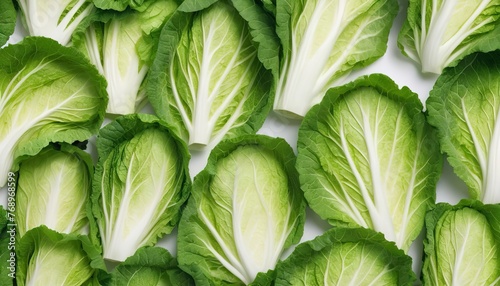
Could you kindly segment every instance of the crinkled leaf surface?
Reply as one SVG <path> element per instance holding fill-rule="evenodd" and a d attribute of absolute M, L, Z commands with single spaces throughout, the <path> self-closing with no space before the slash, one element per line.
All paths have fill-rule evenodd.
<path fill-rule="evenodd" d="M 185 145 L 169 131 L 159 119 L 152 115 L 142 114 L 134 114 L 117 118 L 115 121 L 105 126 L 99 133 L 97 144 L 99 159 L 94 178 L 94 184 L 92 202 L 93 210 L 103 247 L 103 254 L 106 259 L 121 261 L 134 254 L 139 247 L 154 244 L 163 234 L 171 232 L 180 218 L 181 207 L 186 200 L 190 189 L 190 179 L 187 167 L 189 158 Z"/>
<path fill-rule="evenodd" d="M 407 88 L 399 89 L 393 81 L 384 75 L 376 74 L 369 76 L 365 76 L 347 85 L 330 90 L 323 101 L 308 113 L 299 129 L 297 168 L 300 175 L 301 186 L 310 207 L 323 218 L 334 224 L 358 225 L 364 227 L 371 228 L 383 233 L 387 239 L 396 242 L 397 246 L 407 251 L 411 243 L 421 231 L 425 213 L 435 200 L 436 184 L 441 172 L 442 158 L 435 132 L 426 122 L 422 109 L 422 105 L 418 97 Z"/>
<path fill-rule="evenodd" d="M 220 1 L 196 13 L 177 12 L 163 28 L 156 59 L 152 66 L 148 89 L 148 98 L 159 117 L 173 124 L 175 133 L 192 147 L 213 147 L 224 138 L 234 137 L 239 135 L 255 133 L 262 125 L 269 110 L 268 99 L 272 82 L 272 76 L 259 60 L 257 48 L 254 43 L 247 23 L 233 6 L 225 1 Z"/>
<path fill-rule="evenodd" d="M 500 180 L 498 174 L 498 170 L 500 162 L 500 122 L 498 118 L 498 111 L 500 107 L 500 80 L 499 51 L 486 54 L 480 53 L 468 56 L 455 67 L 446 69 L 436 82 L 427 101 L 427 107 L 429 111 L 429 122 L 437 128 L 442 150 L 447 154 L 449 162 L 455 172 L 467 185 L 471 198 L 480 200 L 486 203 L 500 203 Z"/>
<path fill-rule="evenodd" d="M 411 258 L 406 255 L 391 242 L 386 241 L 381 234 L 369 229 L 357 228 L 345 228 L 340 227 L 332 229 L 310 241 L 298 245 L 288 258 L 278 264 L 275 285 L 305 285 L 309 286 L 322 285 L 412 285 L 416 280 L 411 267 Z"/>
<path fill-rule="evenodd" d="M 127 285 L 131 286 L 135 286 L 149 285 L 147 286 L 163 285 L 167 286 L 172 285 L 185 286 L 194 285 L 192 278 L 178 267 L 177 261 L 166 249 L 159 247 L 142 247 L 136 251 L 134 255 L 128 258 L 117 266 L 112 272 L 110 285 L 117 286 Z"/>
<path fill-rule="evenodd" d="M 426 237 L 424 241 L 425 256 L 422 273 L 424 283 L 428 285 L 497 285 L 500 281 L 500 239 L 500 207 L 496 205 L 483 205 L 480 201 L 464 200 L 453 207 L 447 203 L 440 203 L 426 215 Z"/>
<path fill-rule="evenodd" d="M 192 195 L 184 212 L 179 226 L 178 243 L 178 257 L 180 266 L 194 278 L 197 283 L 215 283 L 219 285 L 242 285 L 252 283 L 258 274 L 274 268 L 283 250 L 299 240 L 303 231 L 305 206 L 302 193 L 298 187 L 298 179 L 294 167 L 295 157 L 291 148 L 284 140 L 255 135 L 248 135 L 219 143 L 211 154 L 206 168 L 194 180 Z"/>
<path fill-rule="evenodd" d="M 76 286 L 85 285 L 100 285 L 94 283 L 94 276 L 105 271 L 106 267 L 102 258 L 97 249 L 90 241 L 87 236 L 71 234 L 62 234 L 49 229 L 45 226 L 39 226 L 27 232 L 23 238 L 18 241 L 17 246 L 17 261 L 16 280 L 18 286 L 31 285 Z"/>
<path fill-rule="evenodd" d="M 0 186 L 5 186 L 8 170 L 17 171 L 19 158 L 28 155 L 35 155 L 50 142 L 67 142 L 82 141 L 86 140 L 96 133 L 103 120 L 107 97 L 105 80 L 100 76 L 95 68 L 74 49 L 64 47 L 52 40 L 41 37 L 28 37 L 20 43 L 15 45 L 10 45 L 0 50 L 0 127 L 0 153 Z"/>
<path fill-rule="evenodd" d="M 16 11 L 12 0 L 5 0 L 0 2 L 0 47 L 7 43 L 7 42 L 10 37 L 14 32 L 16 24 Z"/>
<path fill-rule="evenodd" d="M 62 144 L 59 150 L 52 146 L 46 148 L 36 155 L 22 161 L 19 168 L 16 195 L 16 210 L 15 214 L 17 226 L 17 233 L 22 237 L 28 230 L 40 225 L 44 225 L 56 231 L 64 233 L 86 233 L 88 225 L 87 206 L 90 202 L 91 186 L 92 188 L 93 163 L 89 154 L 75 146 Z"/>
<path fill-rule="evenodd" d="M 107 10 L 112 10 L 121 12 L 124 11 L 128 8 L 138 11 L 143 11 L 153 3 L 160 2 L 164 0 L 105 0 L 92 0 L 95 6 L 100 9 Z"/>

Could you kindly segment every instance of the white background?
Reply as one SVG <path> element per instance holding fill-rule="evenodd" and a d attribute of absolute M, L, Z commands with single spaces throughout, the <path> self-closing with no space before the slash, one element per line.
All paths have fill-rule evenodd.
<path fill-rule="evenodd" d="M 370 66 L 352 73 L 346 80 L 352 80 L 361 75 L 376 73 L 383 73 L 392 78 L 400 87 L 407 86 L 414 92 L 418 94 L 424 104 L 437 77 L 436 75 L 425 75 L 421 73 L 418 66 L 400 53 L 396 43 L 398 33 L 406 15 L 407 0 L 400 0 L 400 12 L 395 21 L 391 31 L 386 54 Z M 465 184 L 458 179 L 449 165 L 445 162 L 442 176 L 437 185 L 437 202 L 448 202 L 453 204 L 468 196 Z M 283 138 L 296 150 L 297 133 L 300 122 L 278 117 L 277 115 L 271 113 L 258 133 Z M 310 240 L 322 233 L 330 227 L 326 222 L 322 220 L 308 208 L 304 235 L 302 241 Z M 190 164 L 190 170 L 193 177 L 204 168 L 209 151 L 192 153 L 192 158 Z M 413 268 L 419 277 L 421 264 L 422 242 L 422 234 L 412 246 L 409 253 L 413 258 Z M 176 230 L 165 237 L 157 243 L 167 248 L 176 256 Z M 10 38 L 12 43 L 21 40 L 24 34 L 21 28 Z M 4 187 L 0 192 L 0 204 L 6 205 L 6 191 Z M 89 152 L 95 157 L 95 137 L 89 143 Z M 282 257 L 288 256 L 292 249 L 287 249 Z M 147 107 L 142 111 L 150 112 L 151 108 Z"/>

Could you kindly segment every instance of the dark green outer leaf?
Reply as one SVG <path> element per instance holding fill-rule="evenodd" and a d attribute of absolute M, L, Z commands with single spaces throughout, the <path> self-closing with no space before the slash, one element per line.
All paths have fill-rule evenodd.
<path fill-rule="evenodd" d="M 110 0 L 93 0 L 94 5 L 98 8 L 101 9 L 105 10 L 110 9 L 118 11 L 122 11 L 126 9 L 129 4 L 129 0 L 116 0 L 118 1 Z"/>
<path fill-rule="evenodd" d="M 298 176 L 295 167 L 295 156 L 291 148 L 286 141 L 280 138 L 273 138 L 262 135 L 247 135 L 223 141 L 213 149 L 209 157 L 207 165 L 195 178 L 193 184 L 193 191 L 179 224 L 178 243 L 178 256 L 180 267 L 192 276 L 198 285 L 243 285 L 241 281 L 226 269 L 222 265 L 205 247 L 200 239 L 200 235 L 206 236 L 204 224 L 198 216 L 198 207 L 203 197 L 203 193 L 210 191 L 210 184 L 215 175 L 218 161 L 225 158 L 238 148 L 245 145 L 258 145 L 272 151 L 282 163 L 288 175 L 289 192 L 295 199 L 297 218 L 294 229 L 288 236 L 284 246 L 285 249 L 299 242 L 303 233 L 305 221 L 305 204 L 298 183 Z M 266 273 L 259 273 L 251 285 L 269 285 L 274 277 L 274 272 L 270 271 Z"/>
<path fill-rule="evenodd" d="M 370 244 L 372 249 L 376 249 L 380 252 L 377 257 L 387 263 L 388 266 L 396 269 L 398 280 L 398 285 L 412 285 L 417 280 L 412 270 L 412 261 L 411 257 L 406 255 L 402 250 L 398 249 L 394 243 L 386 241 L 381 233 L 378 233 L 372 230 L 361 228 L 351 228 L 335 227 L 312 240 L 299 244 L 288 258 L 278 264 L 276 271 L 277 278 L 274 285 L 290 285 L 291 278 L 295 278 L 295 281 L 302 279 L 297 277 L 296 268 L 306 265 L 313 267 L 318 266 L 327 265 L 320 260 L 325 258 L 320 254 L 336 245 L 347 243 L 359 243 L 361 248 Z M 357 268 L 353 265 L 344 265 L 343 261 L 330 261 L 328 264 L 330 268 L 341 268 L 347 266 Z M 323 277 L 317 275 L 317 284 L 307 284 L 307 286 L 320 285 L 324 285 Z M 350 275 L 349 271 L 346 271 L 345 275 Z M 310 276 L 305 278 L 311 279 Z"/>
<path fill-rule="evenodd" d="M 291 33 L 290 29 L 291 25 L 292 5 L 291 0 L 277 0 L 276 7 L 276 32 L 280 40 L 283 49 L 282 53 L 287 54 L 291 52 Z"/>
<path fill-rule="evenodd" d="M 192 19 L 193 14 L 181 12 L 179 8 L 164 26 L 161 33 L 159 45 L 155 59 L 148 74 L 148 83 L 146 87 L 146 91 L 148 98 L 152 105 L 158 117 L 168 122 L 177 122 L 177 124 L 171 124 L 171 128 L 178 137 L 185 138 L 187 137 L 183 128 L 182 123 L 170 110 L 170 104 L 169 96 L 171 87 L 168 78 L 168 68 L 171 64 L 175 55 L 175 51 L 179 43 L 184 30 L 189 28 L 188 26 Z"/>
<path fill-rule="evenodd" d="M 217 2 L 218 0 L 184 0 L 182 4 L 179 6 L 178 10 L 182 12 L 194 12 L 202 10 Z"/>
<path fill-rule="evenodd" d="M 496 170 L 482 170 L 478 159 L 481 152 L 488 159 L 489 149 L 498 147 L 489 146 L 493 137 L 494 126 L 498 120 L 498 112 L 500 105 L 500 92 L 499 88 L 500 72 L 500 52 L 470 54 L 455 66 L 445 69 L 436 82 L 426 103 L 429 114 L 429 123 L 436 127 L 442 152 L 447 154 L 447 159 L 456 174 L 468 187 L 469 194 L 472 199 L 482 200 L 486 191 L 482 186 L 487 176 L 495 176 Z M 468 128 L 467 122 L 476 134 L 477 141 L 474 141 L 473 136 Z M 488 186 L 493 190 L 497 191 L 499 186 Z"/>
<path fill-rule="evenodd" d="M 274 0 L 260 0 L 260 2 L 262 2 L 265 9 L 273 15 L 273 16 L 276 15 L 276 1 Z"/>
<path fill-rule="evenodd" d="M 140 286 L 145 284 L 135 280 L 135 284 L 128 284 L 134 276 L 142 271 L 147 271 L 154 274 L 158 279 L 158 285 L 173 285 L 184 286 L 195 285 L 191 277 L 178 268 L 177 261 L 166 249 L 159 247 L 143 247 L 138 249 L 135 254 L 127 259 L 116 267 L 111 274 L 111 281 L 110 286 L 113 285 L 119 286 L 124 285 L 135 285 Z"/>
<path fill-rule="evenodd" d="M 276 25 L 275 19 L 270 15 L 261 7 L 252 0 L 231 0 L 234 6 L 239 12 L 242 17 L 248 22 L 252 36 L 258 48 L 258 57 L 266 69 L 271 70 L 274 78 L 278 79 L 279 65 L 279 54 L 281 47 L 278 36 L 275 31 Z"/>
<path fill-rule="evenodd" d="M 12 0 L 4 0 L 0 2 L 0 48 L 7 42 L 10 37 L 14 32 L 16 24 L 16 11 L 13 4 Z"/>
<path fill-rule="evenodd" d="M 128 8 L 130 7 L 130 8 L 138 11 L 142 11 L 146 9 L 146 7 L 150 5 L 150 3 L 154 1 L 159 1 L 157 0 L 92 0 L 95 6 L 100 9 L 104 10 L 108 10 L 123 11 Z"/>

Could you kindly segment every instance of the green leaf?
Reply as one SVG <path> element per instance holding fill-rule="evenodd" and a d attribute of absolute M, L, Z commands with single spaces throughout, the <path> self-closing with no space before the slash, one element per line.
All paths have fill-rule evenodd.
<path fill-rule="evenodd" d="M 211 5 L 219 1 L 217 0 L 184 0 L 180 6 L 179 7 L 179 11 L 184 12 L 196 12 L 207 8 Z"/>
<path fill-rule="evenodd" d="M 436 185 L 441 173 L 442 160 L 437 139 L 433 130 L 426 122 L 418 96 L 405 87 L 400 89 L 389 77 L 379 74 L 362 77 L 346 85 L 330 90 L 320 104 L 313 107 L 305 117 L 299 130 L 298 143 L 297 169 L 300 175 L 301 186 L 310 207 L 324 219 L 335 225 L 360 226 L 382 232 L 388 240 L 396 242 L 396 245 L 406 251 L 422 229 L 425 212 L 434 204 L 436 193 Z"/>
<path fill-rule="evenodd" d="M 426 215 L 426 237 L 424 241 L 424 249 L 425 255 L 422 272 L 424 285 L 454 285 L 458 283 L 462 285 L 497 285 L 500 280 L 500 220 L 500 205 L 484 205 L 476 200 L 463 200 L 455 206 L 446 203 L 440 203 Z"/>
<path fill-rule="evenodd" d="M 34 156 L 27 158 L 21 162 L 18 174 L 16 197 L 16 208 L 15 215 L 19 237 L 23 236 L 28 230 L 40 225 L 44 225 L 59 232 L 66 233 L 73 232 L 83 234 L 87 231 L 88 226 L 87 209 L 92 188 L 93 163 L 89 153 L 85 152 L 77 147 L 67 144 L 62 144 L 58 146 L 49 146 Z"/>
<path fill-rule="evenodd" d="M 74 286 L 87 285 L 97 285 L 94 276 L 101 272 L 105 272 L 105 264 L 97 249 L 92 244 L 87 236 L 71 234 L 62 234 L 55 231 L 51 230 L 44 226 L 40 226 L 30 230 L 23 237 L 17 244 L 17 257 L 18 267 L 16 273 L 16 281 L 18 286 L 31 285 Z"/>
<path fill-rule="evenodd" d="M 279 68 L 279 53 L 281 48 L 278 36 L 275 31 L 276 27 L 275 19 L 270 15 L 260 6 L 252 0 L 232 0 L 234 7 L 238 10 L 240 14 L 248 23 L 253 40 L 257 44 L 259 61 L 260 60 L 266 69 L 271 70 L 274 78 L 278 78 Z"/>
<path fill-rule="evenodd" d="M 295 157 L 291 148 L 284 140 L 260 135 L 248 135 L 221 142 L 210 154 L 206 168 L 195 177 L 192 194 L 179 225 L 178 242 L 178 256 L 180 267 L 194 278 L 196 282 L 202 285 L 240 285 L 252 283 L 258 275 L 274 268 L 283 250 L 300 240 L 303 231 L 305 211 L 305 204 L 302 193 L 298 185 L 298 177 L 294 167 Z"/>
<path fill-rule="evenodd" d="M 486 203 L 500 203 L 499 159 L 497 150 L 500 146 L 500 124 L 497 119 L 500 106 L 500 51 L 484 54 L 479 53 L 471 55 L 463 59 L 456 67 L 445 69 L 434 85 L 426 104 L 429 111 L 429 123 L 437 128 L 442 151 L 447 154 L 447 158 L 454 171 L 466 184 L 471 198 L 480 200 Z"/>
<path fill-rule="evenodd" d="M 157 285 L 172 285 L 185 286 L 194 285 L 193 279 L 179 268 L 176 260 L 166 249 L 158 247 L 142 247 L 132 256 L 127 259 L 116 267 L 111 274 L 111 286 L 115 285 L 118 286 L 125 285 L 136 286 L 146 285 L 150 286 Z"/>
<path fill-rule="evenodd" d="M 332 229 L 310 241 L 298 245 L 289 257 L 278 264 L 275 285 L 305 285 L 309 286 L 320 285 L 413 285 L 416 280 L 415 275 L 412 270 L 412 264 L 411 257 L 407 256 L 392 243 L 385 240 L 381 234 L 368 229 L 358 228 L 339 228 Z"/>
<path fill-rule="evenodd" d="M 263 7 L 273 15 L 277 14 L 276 13 L 276 0 L 260 0 L 262 1 L 259 1 L 263 3 Z"/>
<path fill-rule="evenodd" d="M 341 84 L 341 78 L 353 70 L 370 64 L 383 55 L 386 51 L 389 32 L 395 17 L 398 12 L 398 1 L 394 0 L 349 1 L 339 0 L 298 0 L 294 1 L 278 0 L 276 4 L 276 13 L 277 33 L 280 38 L 283 49 L 280 73 L 277 83 L 276 97 L 274 99 L 274 110 L 282 115 L 294 118 L 302 118 L 314 104 L 319 103 L 328 89 Z"/>
<path fill-rule="evenodd" d="M 10 37 L 14 32 L 16 24 L 16 11 L 12 0 L 6 0 L 0 2 L 0 47 L 7 43 L 7 42 Z"/>
<path fill-rule="evenodd" d="M 445 67 L 456 65 L 465 56 L 478 51 L 489 52 L 500 48 L 500 40 L 498 36 L 500 31 L 500 0 L 484 1 L 469 1 L 465 0 L 451 1 L 430 1 L 410 0 L 407 12 L 407 17 L 398 35 L 398 45 L 403 54 L 421 65 L 422 72 L 441 74 Z"/>
<path fill-rule="evenodd" d="M 64 47 L 52 40 L 41 37 L 27 37 L 17 45 L 10 45 L 0 50 L 0 127 L 0 148 L 2 152 L 0 156 L 0 186 L 5 186 L 8 170 L 17 171 L 19 162 L 23 156 L 31 156 L 36 154 L 51 142 L 64 142 L 85 141 L 97 132 L 103 121 L 105 109 L 107 103 L 106 82 L 98 73 L 96 69 L 75 49 Z"/>
<path fill-rule="evenodd" d="M 162 31 L 157 57 L 151 69 L 147 94 L 156 113 L 162 119 L 173 124 L 174 132 L 192 148 L 211 148 L 222 140 L 245 134 L 254 134 L 261 127 L 270 108 L 269 96 L 272 82 L 272 74 L 264 68 L 258 57 L 258 52 L 247 22 L 239 15 L 238 11 L 225 1 L 220 1 L 206 9 L 195 13 L 177 12 L 164 27 Z"/>
<path fill-rule="evenodd" d="M 91 233 L 95 240 L 100 237 L 103 248 L 103 254 L 106 259 L 121 261 L 134 254 L 139 247 L 152 245 L 163 235 L 172 231 L 180 218 L 182 207 L 190 193 L 190 178 L 188 168 L 189 154 L 185 145 L 166 127 L 164 123 L 153 115 L 143 114 L 135 114 L 119 117 L 99 131 L 97 142 L 97 147 L 99 158 L 94 177 L 92 200 L 92 211 L 96 222 L 91 224 Z"/>
<path fill-rule="evenodd" d="M 164 0 L 158 1 L 160 0 L 92 0 L 93 4 L 100 9 L 105 10 L 111 10 L 121 12 L 125 11 L 129 8 L 136 11 L 141 12 L 145 11 L 147 9 L 152 5 L 158 4 L 161 2 L 165 2 Z M 183 0 L 173 0 L 177 2 L 181 2 Z"/>

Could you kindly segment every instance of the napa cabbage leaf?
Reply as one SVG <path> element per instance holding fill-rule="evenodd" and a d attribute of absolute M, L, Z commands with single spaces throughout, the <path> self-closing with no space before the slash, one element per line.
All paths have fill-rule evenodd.
<path fill-rule="evenodd" d="M 412 270 L 412 259 L 392 243 L 385 240 L 382 234 L 369 229 L 359 228 L 348 228 L 338 227 L 330 230 L 312 240 L 299 244 L 288 258 L 278 264 L 276 272 L 276 280 L 273 285 L 279 286 L 290 285 L 305 285 L 303 286 L 328 285 L 414 285 L 416 278 Z"/>
<path fill-rule="evenodd" d="M 72 234 L 62 234 L 50 229 L 45 226 L 39 226 L 28 231 L 17 243 L 17 262 L 16 281 L 18 286 L 31 285 L 75 286 L 86 285 L 100 285 L 98 278 L 104 276 L 106 271 L 106 267 L 102 258 L 97 248 L 91 242 L 88 236 Z"/>
<path fill-rule="evenodd" d="M 392 0 L 351 1 L 345 0 L 300 0 L 294 1 L 276 0 L 276 13 L 277 33 L 281 41 L 283 52 L 280 71 L 276 86 L 276 94 L 274 100 L 274 110 L 282 115 L 294 118 L 303 118 L 308 110 L 315 104 L 319 103 L 329 88 L 342 84 L 341 78 L 353 70 L 370 64 L 383 55 L 386 51 L 389 32 L 395 17 L 398 12 L 398 1 Z"/>
<path fill-rule="evenodd" d="M 153 245 L 163 235 L 171 232 L 180 219 L 181 209 L 189 194 L 191 180 L 188 169 L 189 154 L 185 145 L 155 116 L 147 114 L 133 114 L 119 117 L 100 130 L 97 141 L 97 149 L 99 158 L 94 175 L 92 201 L 92 211 L 96 224 L 91 224 L 91 234 L 95 239 L 99 238 L 102 245 L 104 258 L 109 260 L 122 261 L 135 253 L 139 247 Z"/>
<path fill-rule="evenodd" d="M 424 240 L 424 250 L 425 254 L 422 272 L 424 285 L 497 285 L 500 281 L 500 225 L 499 221 L 500 213 L 500 206 L 484 204 L 476 200 L 463 200 L 454 206 L 447 203 L 440 203 L 426 215 L 426 236 Z"/>
<path fill-rule="evenodd" d="M 324 219 L 335 225 L 360 226 L 373 229 L 384 234 L 386 239 L 394 242 L 406 252 L 423 227 L 425 213 L 435 202 L 437 182 L 441 174 L 442 158 L 435 132 L 431 126 L 427 124 L 422 104 L 417 95 L 406 87 L 400 89 L 388 76 L 377 74 L 368 76 L 364 76 L 346 85 L 331 89 L 320 104 L 313 107 L 304 119 L 299 129 L 298 142 L 297 169 L 299 173 L 301 186 L 310 207 Z"/>
<path fill-rule="evenodd" d="M 479 51 L 486 52 L 495 50 L 500 48 L 500 40 L 498 36 L 500 32 L 500 0 L 455 0 L 451 1 L 433 0 L 410 0 L 407 12 L 407 17 L 399 33 L 398 40 L 398 45 L 402 53 L 420 65 L 422 72 L 441 74 L 445 67 L 452 66 L 467 55 Z"/>
<path fill-rule="evenodd" d="M 247 135 L 221 142 L 211 153 L 206 168 L 194 178 L 192 193 L 179 225 L 178 240 L 178 259 L 180 267 L 194 278 L 196 283 L 203 284 L 213 283 L 217 285 L 246 285 L 264 278 L 268 270 L 274 269 L 284 250 L 300 240 L 303 232 L 305 212 L 305 202 L 299 186 L 297 173 L 294 167 L 295 156 L 291 148 L 283 139 L 273 138 L 262 135 Z"/>
<path fill-rule="evenodd" d="M 87 209 L 90 199 L 94 167 L 90 154 L 72 145 L 62 144 L 58 146 L 53 145 L 46 148 L 36 155 L 27 158 L 20 163 L 17 183 L 15 216 L 17 227 L 17 233 L 22 237 L 27 231 L 40 225 L 44 225 L 53 230 L 63 233 L 88 233 L 88 226 Z"/>
<path fill-rule="evenodd" d="M 245 19 L 254 17 L 253 22 L 258 22 L 258 14 L 253 13 L 246 14 L 244 19 L 230 1 L 200 1 L 187 1 L 181 4 L 178 11 L 163 28 L 157 55 L 152 67 L 147 91 L 150 102 L 158 116 L 164 120 L 171 123 L 176 134 L 192 148 L 212 148 L 223 139 L 256 132 L 262 125 L 270 109 L 269 99 L 273 76 L 259 60 L 259 49 L 254 41 L 249 24 Z M 239 8 L 243 9 L 246 0 L 239 0 Z M 265 54 L 261 57 L 272 61 L 272 55 Z M 210 5 L 200 11 L 185 11 L 189 9 L 201 8 Z"/>
<path fill-rule="evenodd" d="M 429 123 L 437 128 L 442 151 L 446 153 L 448 161 L 459 178 L 463 180 L 468 187 L 470 197 L 488 203 L 500 203 L 500 180 L 498 176 L 500 139 L 500 121 L 498 117 L 500 105 L 500 71 L 499 60 L 500 52 L 480 53 L 471 55 L 463 59 L 456 67 L 445 69 L 436 82 L 426 103 L 429 114 Z"/>
<path fill-rule="evenodd" d="M 78 52 L 74 49 L 65 47 L 50 39 L 42 37 L 27 37 L 20 43 L 8 46 L 0 50 L 0 148 L 0 186 L 5 186 L 9 170 L 17 171 L 19 162 L 23 156 L 31 156 L 36 154 L 51 142 L 64 142 L 85 141 L 98 131 L 103 121 L 107 100 L 106 83 L 95 68 Z"/>

